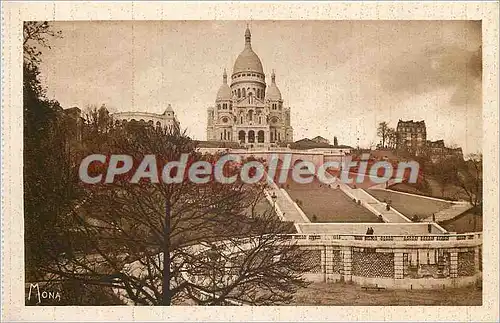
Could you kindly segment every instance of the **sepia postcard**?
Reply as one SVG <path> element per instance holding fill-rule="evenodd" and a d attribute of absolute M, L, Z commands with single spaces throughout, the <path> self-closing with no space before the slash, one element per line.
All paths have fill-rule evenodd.
<path fill-rule="evenodd" d="M 492 321 L 498 319 L 498 111 L 498 2 L 188 2 L 18 2 L 2 3 L 2 320 L 11 321 Z"/>

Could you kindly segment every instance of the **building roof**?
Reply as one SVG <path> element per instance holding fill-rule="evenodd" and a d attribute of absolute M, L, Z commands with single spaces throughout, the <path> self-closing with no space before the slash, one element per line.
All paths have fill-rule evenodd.
<path fill-rule="evenodd" d="M 244 50 L 240 53 L 235 62 L 233 69 L 233 74 L 246 71 L 251 71 L 260 73 L 264 75 L 262 63 L 260 59 L 256 53 L 253 50 L 251 46 L 251 34 L 248 26 L 245 33 L 245 46 Z"/>
<path fill-rule="evenodd" d="M 81 109 L 80 109 L 77 107 L 70 107 L 72 108 L 65 109 L 62 111 L 66 114 L 72 117 L 76 118 L 80 117 L 81 113 Z"/>
<path fill-rule="evenodd" d="M 312 139 L 310 140 L 315 141 L 325 141 L 329 142 L 329 140 L 321 136 L 317 136 Z"/>
<path fill-rule="evenodd" d="M 398 122 L 398 126 L 402 125 L 407 126 L 414 125 L 421 126 L 425 126 L 425 121 L 423 120 L 419 121 L 415 121 L 411 120 L 404 121 L 400 119 Z"/>
<path fill-rule="evenodd" d="M 238 142 L 224 141 L 195 141 L 197 145 L 198 148 L 241 148 L 240 144 Z"/>
<path fill-rule="evenodd" d="M 168 104 L 167 108 L 166 109 L 163 114 L 165 115 L 167 112 L 174 112 L 173 107 L 172 109 L 171 104 Z"/>
<path fill-rule="evenodd" d="M 314 141 L 308 138 L 304 138 L 290 144 L 290 148 L 295 149 L 301 149 L 322 148 L 339 148 L 352 149 L 352 147 L 345 145 L 333 145 L 325 143 Z"/>

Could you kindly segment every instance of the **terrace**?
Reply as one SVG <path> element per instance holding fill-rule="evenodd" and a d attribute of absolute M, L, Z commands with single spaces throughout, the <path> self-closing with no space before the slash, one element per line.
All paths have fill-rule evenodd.
<path fill-rule="evenodd" d="M 323 234 L 344 235 L 347 233 L 355 235 L 365 235 L 368 227 L 372 227 L 374 230 L 374 235 L 416 235 L 439 234 L 444 234 L 443 230 L 438 226 L 432 223 L 429 223 L 431 232 L 429 232 L 429 228 L 427 223 L 310 223 L 306 224 L 298 224 L 302 234 Z"/>

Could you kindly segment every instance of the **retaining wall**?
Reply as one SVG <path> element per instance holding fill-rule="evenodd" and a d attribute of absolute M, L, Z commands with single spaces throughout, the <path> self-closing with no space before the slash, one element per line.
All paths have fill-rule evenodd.
<path fill-rule="evenodd" d="M 390 289 L 437 289 L 468 286 L 473 284 L 481 278 L 482 244 L 482 233 L 469 233 L 471 234 L 389 236 L 353 235 L 291 235 L 290 239 L 306 250 L 312 251 L 309 264 L 315 269 L 305 275 L 308 280 L 330 282 L 340 281 L 364 285 L 376 285 Z"/>

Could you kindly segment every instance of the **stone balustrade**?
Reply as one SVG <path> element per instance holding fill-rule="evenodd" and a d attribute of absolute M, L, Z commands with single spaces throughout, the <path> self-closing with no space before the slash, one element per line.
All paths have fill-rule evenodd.
<path fill-rule="evenodd" d="M 312 267 L 316 269 L 306 274 L 306 278 L 313 281 L 340 281 L 356 283 L 363 285 L 370 284 L 376 284 L 381 287 L 399 289 L 436 289 L 466 286 L 476 283 L 481 275 L 482 247 L 482 233 L 468 233 L 466 234 L 393 235 L 363 235 L 341 234 L 330 235 L 312 234 L 302 234 L 286 235 L 290 240 L 306 250 L 315 251 L 314 256 L 310 260 Z M 320 252 L 320 256 L 315 255 Z"/>

